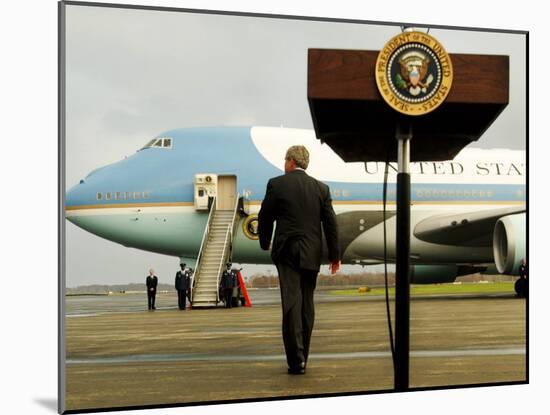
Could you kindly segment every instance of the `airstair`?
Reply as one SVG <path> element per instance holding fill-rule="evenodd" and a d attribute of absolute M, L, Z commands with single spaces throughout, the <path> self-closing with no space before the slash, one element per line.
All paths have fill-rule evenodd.
<path fill-rule="evenodd" d="M 191 303 L 193 308 L 208 307 L 215 307 L 220 300 L 219 295 L 219 285 L 221 275 L 231 257 L 233 240 L 237 223 L 239 218 L 237 213 L 239 198 L 237 194 L 235 206 L 232 210 L 220 210 L 216 209 L 216 200 L 213 201 L 204 233 L 191 286 Z"/>

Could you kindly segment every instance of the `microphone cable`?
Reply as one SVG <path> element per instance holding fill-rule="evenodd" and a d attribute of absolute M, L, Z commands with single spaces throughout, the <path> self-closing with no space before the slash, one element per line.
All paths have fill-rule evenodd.
<path fill-rule="evenodd" d="M 387 156 L 385 163 L 383 186 L 383 234 L 384 256 L 384 270 L 385 292 L 386 313 L 388 325 L 389 340 L 391 349 L 392 363 L 395 371 L 395 350 L 394 339 L 391 315 L 389 297 L 388 271 L 387 266 L 388 261 L 387 256 L 387 231 L 386 216 L 387 194 L 387 187 L 388 175 L 389 161 Z M 366 162 L 364 162 L 365 171 L 368 172 Z"/>

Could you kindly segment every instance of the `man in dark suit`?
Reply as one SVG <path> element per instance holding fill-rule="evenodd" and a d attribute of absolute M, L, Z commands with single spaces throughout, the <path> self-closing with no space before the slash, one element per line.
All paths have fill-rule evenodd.
<path fill-rule="evenodd" d="M 292 146 L 287 151 L 285 158 L 285 174 L 269 180 L 258 218 L 259 241 L 262 249 L 267 250 L 271 249 L 271 256 L 279 275 L 283 315 L 283 338 L 287 360 L 289 374 L 303 374 L 307 363 L 311 336 L 314 322 L 314 307 L 313 296 L 321 261 L 322 247 L 322 227 L 326 240 L 331 273 L 336 273 L 340 267 L 340 258 L 336 218 L 332 205 L 329 187 L 306 174 L 305 170 L 309 163 L 309 154 L 305 146 Z M 271 244 L 274 222 L 277 222 L 273 243 Z"/>
<path fill-rule="evenodd" d="M 232 301 L 233 289 L 235 286 L 235 282 L 236 278 L 231 268 L 232 264 L 227 262 L 226 269 L 222 274 L 221 283 L 222 297 L 225 302 L 225 308 L 232 308 Z"/>
<path fill-rule="evenodd" d="M 522 278 L 526 279 L 528 274 L 527 269 L 526 259 L 522 259 L 521 262 L 519 269 L 519 274 L 520 278 Z"/>
<path fill-rule="evenodd" d="M 519 270 L 519 274 L 520 278 L 516 281 L 515 286 L 516 293 L 519 297 L 526 298 L 528 294 L 528 272 L 526 260 L 522 258 Z"/>
<path fill-rule="evenodd" d="M 148 310 L 155 310 L 155 300 L 157 287 L 158 283 L 158 279 L 154 274 L 154 270 L 150 268 L 149 272 L 149 276 L 147 276 L 146 281 L 147 292 L 148 300 Z"/>
<path fill-rule="evenodd" d="M 178 294 L 178 306 L 180 310 L 185 310 L 186 306 L 186 300 L 190 286 L 190 274 L 186 267 L 186 263 L 181 263 L 180 266 L 181 270 L 176 273 L 175 280 L 175 288 Z"/>

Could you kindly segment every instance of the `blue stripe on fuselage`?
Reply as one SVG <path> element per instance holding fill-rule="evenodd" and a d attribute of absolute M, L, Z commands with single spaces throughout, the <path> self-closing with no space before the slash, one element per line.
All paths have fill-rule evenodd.
<path fill-rule="evenodd" d="M 139 202 L 150 203 L 193 202 L 194 175 L 198 173 L 208 173 L 237 176 L 237 189 L 240 194 L 247 190 L 250 200 L 263 200 L 268 179 L 283 173 L 264 158 L 251 140 L 250 127 L 220 127 L 216 128 L 200 128 L 178 129 L 165 132 L 158 136 L 173 138 L 172 149 L 146 148 L 123 160 L 95 170 L 86 177 L 83 182 L 71 188 L 67 194 L 66 206 L 121 205 Z M 411 194 L 412 201 L 525 201 L 525 185 L 474 184 L 413 184 Z M 382 194 L 382 183 L 345 183 L 328 181 L 334 201 L 380 201 Z M 389 200 L 394 199 L 395 184 L 388 184 Z M 127 191 L 132 196 L 128 199 L 123 198 Z M 102 200 L 97 200 L 97 193 L 102 193 Z M 108 192 L 111 197 L 109 201 L 104 198 Z M 143 199 L 143 192 L 147 192 L 148 197 Z M 116 192 L 120 192 L 120 198 L 115 198 Z M 135 191 L 138 195 L 137 200 L 133 196 Z"/>
<path fill-rule="evenodd" d="M 252 141 L 249 127 L 225 127 L 221 128 L 200 128 L 180 129 L 164 132 L 158 136 L 173 138 L 173 149 L 147 148 L 139 151 L 134 155 L 118 162 L 97 170 L 89 175 L 83 182 L 70 189 L 67 195 L 67 206 L 92 205 L 99 204 L 103 205 L 137 203 L 133 197 L 128 200 L 114 198 L 114 193 L 119 192 L 123 195 L 127 192 L 148 192 L 148 198 L 142 201 L 149 203 L 184 202 L 193 202 L 194 175 L 198 173 L 211 173 L 221 175 L 236 175 L 238 190 L 242 189 L 241 181 L 246 180 L 248 186 L 265 186 L 267 178 L 279 175 L 283 172 L 277 169 L 265 160 L 257 150 Z M 111 200 L 105 200 L 105 195 L 108 191 L 111 195 Z M 100 191 L 104 198 L 98 202 L 97 195 Z"/>

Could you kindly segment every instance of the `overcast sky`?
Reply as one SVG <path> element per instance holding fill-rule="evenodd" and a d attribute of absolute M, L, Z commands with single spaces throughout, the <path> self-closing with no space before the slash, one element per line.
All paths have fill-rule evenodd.
<path fill-rule="evenodd" d="M 257 125 L 313 128 L 306 97 L 307 48 L 380 49 L 388 39 L 400 32 L 399 26 L 321 22 L 92 7 L 67 6 L 67 42 L 66 183 L 68 189 L 94 169 L 132 154 L 158 133 L 174 128 L 204 126 Z M 525 35 L 471 31 L 432 29 L 430 33 L 451 53 L 501 54 L 510 56 L 510 104 L 474 147 L 525 149 L 526 102 Z M 150 266 L 154 267 L 161 281 L 171 283 L 179 259 L 123 247 L 90 234 L 67 222 L 67 286 L 100 283 L 108 284 L 143 281 Z"/>

